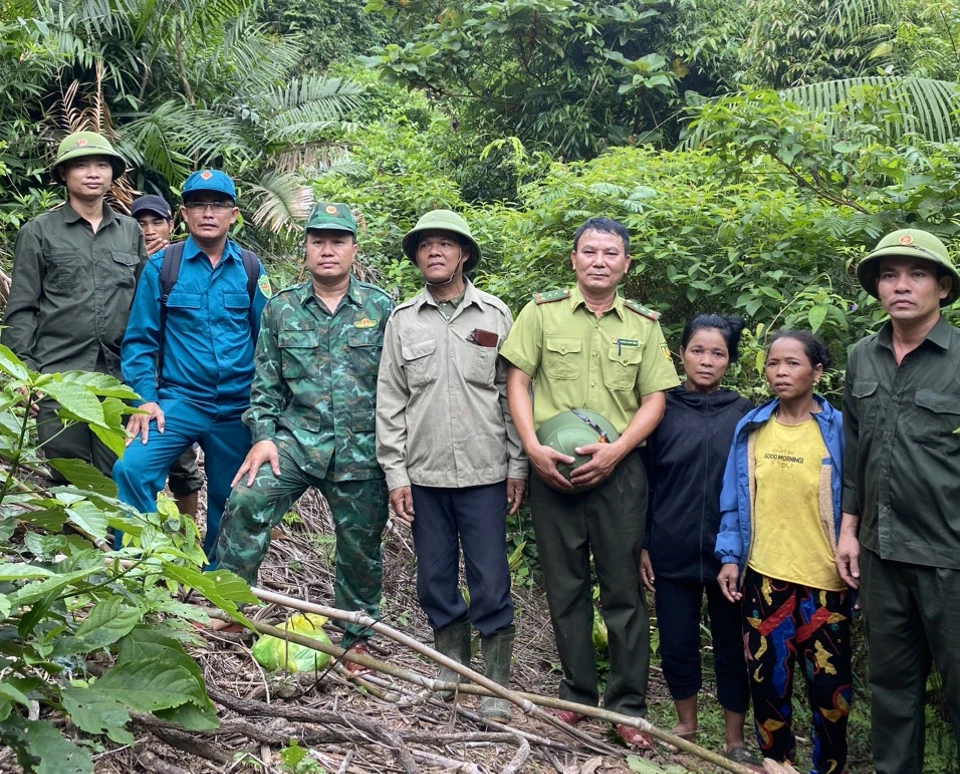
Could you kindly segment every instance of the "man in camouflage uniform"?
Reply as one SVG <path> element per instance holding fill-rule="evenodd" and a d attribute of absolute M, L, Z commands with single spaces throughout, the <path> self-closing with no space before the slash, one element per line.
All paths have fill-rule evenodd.
<path fill-rule="evenodd" d="M 307 220 L 306 263 L 311 280 L 277 293 L 265 307 L 257 345 L 250 408 L 243 416 L 255 442 L 234 480 L 218 545 L 221 568 L 236 572 L 252 584 L 269 546 L 271 530 L 308 487 L 316 486 L 326 498 L 333 514 L 336 534 L 335 604 L 339 608 L 378 616 L 382 581 L 381 534 L 387 519 L 387 493 L 375 453 L 375 395 L 384 329 L 393 305 L 385 291 L 353 278 L 351 271 L 357 250 L 355 220 L 347 205 L 321 202 L 314 206 Z M 349 624 L 342 645 L 364 653 L 369 630 Z"/>

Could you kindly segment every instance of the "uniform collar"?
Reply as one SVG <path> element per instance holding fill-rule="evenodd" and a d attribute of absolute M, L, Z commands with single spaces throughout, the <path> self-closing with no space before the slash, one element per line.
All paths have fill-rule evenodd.
<path fill-rule="evenodd" d="M 578 307 L 583 306 L 588 312 L 592 314 L 586 304 L 581 292 L 579 286 L 575 286 L 570 292 L 570 302 L 572 311 L 576 311 Z M 622 320 L 624 319 L 624 300 L 617 290 L 611 309 L 617 313 L 618 317 Z"/>
<path fill-rule="evenodd" d="M 465 306 L 471 304 L 481 305 L 481 298 L 480 293 L 470 281 L 470 280 L 464 277 L 465 289 L 461 306 Z M 427 285 L 423 291 L 420 299 L 416 302 L 417 312 L 421 309 L 423 305 L 428 304 L 439 309 L 439 304 L 433 297 Z"/>
<path fill-rule="evenodd" d="M 82 216 L 73 209 L 68 200 L 63 204 L 63 214 L 64 222 L 68 224 L 72 224 L 80 221 L 87 222 Z M 101 227 L 115 221 L 117 217 L 113 209 L 104 200 L 103 205 L 103 215 L 100 225 Z"/>
<path fill-rule="evenodd" d="M 344 297 L 351 303 L 359 307 L 363 306 L 363 294 L 359 282 L 352 274 L 349 278 L 348 287 Z M 312 281 L 308 280 L 301 286 L 300 295 L 300 302 L 306 305 L 311 299 L 316 303 L 320 304 L 314 293 Z"/>
<path fill-rule="evenodd" d="M 207 255 L 194 240 L 192 236 L 188 236 L 185 241 L 182 256 L 184 260 L 188 260 L 193 259 L 200 255 L 207 257 Z M 221 261 L 228 260 L 241 260 L 241 249 L 237 243 L 228 237 L 221 257 Z"/>
<path fill-rule="evenodd" d="M 934 326 L 926 335 L 921 345 L 927 342 L 929 342 L 943 350 L 949 349 L 953 331 L 953 327 L 941 314 L 937 322 Z M 885 347 L 892 351 L 892 336 L 893 330 L 892 321 L 888 320 L 882 327 L 877 335 L 878 342 Z"/>

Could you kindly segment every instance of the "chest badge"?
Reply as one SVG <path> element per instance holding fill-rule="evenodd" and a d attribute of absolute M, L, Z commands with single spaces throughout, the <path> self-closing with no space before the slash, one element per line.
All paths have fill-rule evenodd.
<path fill-rule="evenodd" d="M 272 296 L 272 290 L 269 279 L 265 273 L 259 277 L 257 285 L 263 296 L 268 299 Z"/>
<path fill-rule="evenodd" d="M 354 323 L 354 327 L 360 329 L 367 329 L 371 328 L 376 327 L 378 321 L 365 317 L 359 320 Z"/>

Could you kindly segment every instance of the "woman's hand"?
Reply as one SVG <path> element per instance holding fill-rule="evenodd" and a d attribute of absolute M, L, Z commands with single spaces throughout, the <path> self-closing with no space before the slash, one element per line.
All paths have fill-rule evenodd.
<path fill-rule="evenodd" d="M 738 589 L 739 570 L 737 564 L 729 563 L 723 565 L 717 579 L 719 585 L 722 592 L 726 599 L 732 603 L 736 603 L 740 602 L 742 598 L 742 594 Z"/>

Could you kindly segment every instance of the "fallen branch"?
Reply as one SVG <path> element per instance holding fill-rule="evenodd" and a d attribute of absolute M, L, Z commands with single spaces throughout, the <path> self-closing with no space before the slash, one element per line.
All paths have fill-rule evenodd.
<path fill-rule="evenodd" d="M 224 765 L 228 765 L 234 762 L 232 755 L 213 745 L 199 740 L 192 735 L 184 732 L 171 729 L 150 727 L 150 731 L 162 741 L 176 748 L 193 755 Z"/>
<path fill-rule="evenodd" d="M 527 714 L 562 730 L 583 741 L 584 734 L 578 734 L 575 729 L 540 709 L 537 704 L 573 710 L 583 715 L 616 724 L 627 725 L 638 729 L 683 752 L 697 757 L 734 774 L 754 774 L 753 770 L 652 725 L 644 718 L 628 716 L 590 706 L 570 703 L 548 697 L 519 693 L 505 688 L 466 666 L 447 657 L 409 636 L 358 611 L 346 611 L 305 601 L 256 587 L 250 587 L 253 594 L 263 601 L 304 612 L 310 612 L 362 626 L 387 637 L 442 665 L 519 707 Z M 269 633 L 323 652 L 329 647 L 307 637 L 300 638 L 275 627 L 269 627 Z M 339 657 L 390 674 L 390 666 L 368 656 L 357 656 L 352 652 L 343 653 Z M 472 686 L 460 686 L 459 690 L 470 693 L 464 689 Z M 267 625 L 254 623 L 258 629 Z M 423 679 L 412 681 L 423 684 Z"/>
<path fill-rule="evenodd" d="M 515 774 L 520 771 L 530 755 L 530 746 L 526 739 L 520 737 L 516 737 L 520 744 L 518 751 L 500 774 Z"/>

